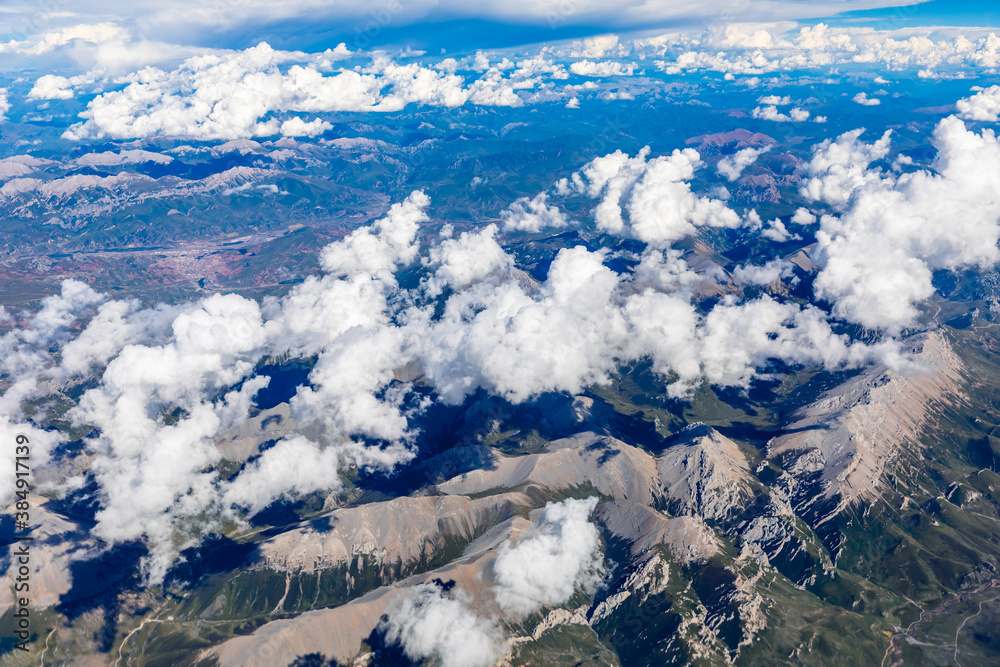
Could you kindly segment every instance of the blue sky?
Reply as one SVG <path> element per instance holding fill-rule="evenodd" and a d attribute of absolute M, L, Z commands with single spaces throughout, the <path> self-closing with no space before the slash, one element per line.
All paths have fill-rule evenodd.
<path fill-rule="evenodd" d="M 717 23 L 794 21 L 843 23 L 855 21 L 892 27 L 939 25 L 1000 24 L 998 8 L 986 0 L 955 2 L 940 0 L 902 7 L 908 0 L 709 0 L 701 3 L 631 0 L 610 3 L 597 0 L 477 0 L 367 0 L 363 2 L 304 0 L 215 0 L 207 3 L 193 0 L 155 0 L 109 10 L 107 3 L 83 0 L 74 4 L 72 10 L 49 12 L 33 3 L 6 3 L 0 10 L 0 31 L 15 39 L 78 24 L 111 21 L 125 26 L 147 39 L 201 46 L 243 48 L 262 39 L 290 48 L 311 49 L 328 42 L 351 41 L 364 32 L 372 46 L 407 44 L 420 48 L 456 50 L 501 47 L 573 38 L 610 31 L 623 32 L 659 29 L 696 29 Z M 841 11 L 848 8 L 861 8 L 844 15 Z"/>
<path fill-rule="evenodd" d="M 791 20 L 809 24 L 823 22 L 831 25 L 868 27 L 884 30 L 945 26 L 971 26 L 986 27 L 1000 25 L 1000 7 L 988 0 L 968 0 L 961 2 L 942 0 L 900 5 L 899 0 L 881 2 L 886 7 L 841 12 L 842 8 L 857 6 L 858 2 L 806 2 L 791 0 L 763 3 L 709 2 L 694 6 L 676 2 L 622 3 L 618 12 L 610 2 L 589 12 L 583 8 L 585 3 L 568 0 L 555 0 L 527 6 L 518 14 L 516 2 L 509 5 L 510 11 L 499 11 L 492 2 L 442 3 L 412 13 L 413 3 L 394 6 L 393 0 L 366 3 L 364 11 L 350 10 L 319 22 L 312 16 L 306 26 L 298 15 L 275 21 L 272 16 L 250 14 L 248 20 L 212 26 L 213 38 L 233 48 L 245 47 L 264 39 L 276 47 L 312 51 L 345 42 L 363 48 L 409 47 L 431 51 L 460 52 L 485 48 L 501 48 L 573 39 L 615 31 L 620 34 L 652 30 L 697 30 L 718 23 Z M 866 4 L 879 4 L 879 0 L 872 0 Z"/>
<path fill-rule="evenodd" d="M 885 30 L 890 29 L 923 26 L 1000 26 L 1000 5 L 994 0 L 931 0 L 927 2 L 902 7 L 846 12 L 831 20 L 835 24 L 859 24 Z"/>
<path fill-rule="evenodd" d="M 479 19 L 452 19 L 397 26 L 392 25 L 364 30 L 364 23 L 361 30 L 335 22 L 314 31 L 302 31 L 299 21 L 241 27 L 224 36 L 236 45 L 251 45 L 263 40 L 276 48 L 295 49 L 312 52 L 334 47 L 340 43 L 346 43 L 351 48 L 386 48 L 391 47 L 420 49 L 435 53 L 443 49 L 449 53 L 510 47 L 579 38 L 605 33 L 608 28 L 600 25 L 568 25 L 554 27 L 526 24 L 504 23 Z"/>

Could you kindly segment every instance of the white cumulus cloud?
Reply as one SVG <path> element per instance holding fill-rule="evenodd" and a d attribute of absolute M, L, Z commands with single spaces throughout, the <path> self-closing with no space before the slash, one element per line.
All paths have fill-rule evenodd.
<path fill-rule="evenodd" d="M 992 131 L 972 132 L 955 116 L 943 119 L 936 128 L 931 142 L 938 151 L 930 170 L 921 170 L 900 175 L 869 168 L 871 160 L 886 156 L 890 134 L 870 146 L 858 142 L 859 131 L 848 133 L 818 149 L 810 170 L 814 179 L 802 191 L 832 203 L 844 212 L 821 217 L 816 258 L 822 269 L 814 282 L 817 296 L 832 302 L 834 314 L 866 326 L 896 331 L 913 323 L 917 315 L 916 304 L 935 293 L 931 280 L 933 270 L 993 266 L 1000 258 L 997 242 L 1000 237 L 1000 204 L 994 186 L 1000 176 L 1000 144 Z"/>
<path fill-rule="evenodd" d="M 633 237 L 647 244 L 664 245 L 693 234 L 701 227 L 739 227 L 742 223 L 740 216 L 719 200 L 696 195 L 692 191 L 689 182 L 702 163 L 699 154 L 693 149 L 675 150 L 669 155 L 648 159 L 649 151 L 647 146 L 633 158 L 619 151 L 593 160 L 569 179 L 564 179 L 555 185 L 560 192 L 576 192 L 601 200 L 595 210 L 595 219 L 599 229 L 614 234 Z"/>
<path fill-rule="evenodd" d="M 456 239 L 448 239 L 430 250 L 425 264 L 436 268 L 433 276 L 427 281 L 427 292 L 433 296 L 439 295 L 445 286 L 455 289 L 462 289 L 482 280 L 495 272 L 513 268 L 513 258 L 509 256 L 495 239 L 498 228 L 492 223 L 476 233 L 466 232 Z"/>
<path fill-rule="evenodd" d="M 967 120 L 997 122 L 1000 115 L 1000 86 L 994 85 L 977 92 L 968 98 L 963 98 L 956 103 L 956 107 L 959 117 Z"/>
<path fill-rule="evenodd" d="M 569 68 L 572 73 L 583 76 L 598 77 L 631 76 L 634 70 L 634 65 L 628 64 L 624 64 L 614 61 L 597 61 L 583 60 L 572 63 Z"/>
<path fill-rule="evenodd" d="M 504 229 L 510 231 L 538 232 L 544 229 L 560 229 L 569 226 L 570 222 L 562 211 L 548 203 L 548 195 L 543 192 L 530 199 L 526 197 L 520 198 L 514 202 L 505 210 L 501 214 L 504 224 Z"/>
<path fill-rule="evenodd" d="M 792 107 L 788 114 L 780 113 L 775 105 L 760 107 L 755 107 L 752 112 L 752 117 L 777 122 L 802 122 L 806 120 L 810 117 L 810 112 L 797 107 Z"/>
<path fill-rule="evenodd" d="M 591 588 L 599 581 L 604 569 L 598 530 L 589 518 L 599 500 L 595 496 L 584 500 L 570 499 L 557 503 L 549 503 L 534 526 L 518 536 L 516 544 L 504 543 L 494 562 L 495 594 L 497 601 L 504 610 L 519 614 L 529 614 L 543 607 L 561 604 L 570 598 L 578 587 Z"/>
<path fill-rule="evenodd" d="M 862 91 L 856 94 L 852 99 L 855 103 L 866 106 L 876 106 L 881 104 L 881 100 L 877 98 L 869 98 L 866 93 Z"/>
<path fill-rule="evenodd" d="M 754 163 L 760 155 L 770 150 L 770 145 L 759 149 L 751 147 L 739 150 L 732 156 L 725 157 L 718 162 L 716 166 L 718 173 L 724 176 L 730 181 L 734 181 L 738 179 L 745 168 Z"/>
<path fill-rule="evenodd" d="M 469 596 L 456 587 L 448 594 L 435 584 L 421 584 L 407 590 L 393 603 L 380 627 L 385 633 L 385 638 L 389 643 L 398 644 L 409 658 L 416 661 L 429 659 L 444 667 L 489 667 L 502 658 L 506 650 L 500 631 L 492 620 L 478 617 L 470 608 Z"/>
<path fill-rule="evenodd" d="M 307 122 L 297 116 L 282 123 L 280 127 L 279 132 L 284 136 L 296 137 L 307 136 L 312 137 L 317 136 L 333 128 L 331 123 L 317 118 L 311 121 Z"/>

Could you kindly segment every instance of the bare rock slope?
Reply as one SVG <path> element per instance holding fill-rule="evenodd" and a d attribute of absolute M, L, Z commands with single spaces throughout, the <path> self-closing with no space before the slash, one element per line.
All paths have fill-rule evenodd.
<path fill-rule="evenodd" d="M 767 453 L 770 458 L 784 457 L 788 472 L 797 477 L 819 473 L 826 497 L 840 497 L 840 506 L 856 501 L 876 498 L 883 483 L 887 467 L 905 451 L 915 454 L 919 449 L 918 434 L 935 412 L 936 407 L 958 400 L 964 366 L 941 332 L 935 331 L 912 338 L 911 345 L 915 364 L 907 373 L 883 367 L 873 368 L 827 392 L 817 401 L 797 412 L 797 419 L 786 428 L 787 433 L 773 440 L 769 445 Z"/>

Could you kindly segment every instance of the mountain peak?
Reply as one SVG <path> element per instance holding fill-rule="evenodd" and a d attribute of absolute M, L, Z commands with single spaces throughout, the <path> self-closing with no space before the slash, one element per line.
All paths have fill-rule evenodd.
<path fill-rule="evenodd" d="M 753 497 L 749 465 L 745 456 L 737 444 L 706 424 L 694 424 L 680 433 L 677 441 L 657 458 L 657 467 L 668 508 L 675 514 L 694 514 L 709 520 L 721 520 L 738 514 Z"/>

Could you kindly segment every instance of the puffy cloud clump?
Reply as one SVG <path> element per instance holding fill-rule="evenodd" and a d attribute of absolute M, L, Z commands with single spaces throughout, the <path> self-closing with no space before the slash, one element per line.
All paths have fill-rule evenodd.
<path fill-rule="evenodd" d="M 361 228 L 352 233 L 341 242 L 326 247 L 321 256 L 321 264 L 328 273 L 336 276 L 353 274 L 361 272 L 391 278 L 392 273 L 398 265 L 411 262 L 415 258 L 418 248 L 415 241 L 419 224 L 428 220 L 426 210 L 431 200 L 421 191 L 414 191 L 401 203 L 393 204 L 386 216 L 378 220 L 369 228 Z"/>
<path fill-rule="evenodd" d="M 699 341 L 699 330 L 702 320 L 686 295 L 668 294 L 649 289 L 630 298 L 623 309 L 629 328 L 627 351 L 636 358 L 650 358 L 655 371 L 666 377 L 676 376 L 668 388 L 668 395 L 675 397 L 687 395 L 702 378 L 701 345 Z"/>
<path fill-rule="evenodd" d="M 29 319 L 0 338 L 0 372 L 8 381 L 0 400 L 0 430 L 11 434 L 10 441 L 18 434 L 28 435 L 31 443 L 32 465 L 35 470 L 43 470 L 48 463 L 52 447 L 65 440 L 65 435 L 57 430 L 45 430 L 25 419 L 22 410 L 25 401 L 37 398 L 50 391 L 53 384 L 59 386 L 89 375 L 95 367 L 100 368 L 129 344 L 160 338 L 168 331 L 176 311 L 167 306 L 140 311 L 138 301 L 100 303 L 105 297 L 78 280 L 65 280 L 59 293 L 43 299 L 40 309 Z M 74 338 L 70 327 L 92 315 L 87 328 Z M 127 323 L 125 314 L 132 314 L 137 321 Z M 59 350 L 58 358 L 53 357 L 51 350 Z M 14 486 L 10 485 L 4 490 L 13 493 Z M 10 315 L 5 310 L 0 315 Z"/>
<path fill-rule="evenodd" d="M 572 73 L 580 76 L 599 77 L 632 76 L 634 69 L 634 65 L 625 65 L 619 62 L 613 61 L 597 61 L 583 60 L 572 63 L 569 68 Z"/>
<path fill-rule="evenodd" d="M 824 312 L 814 307 L 802 308 L 794 304 L 779 302 L 767 296 L 741 304 L 729 296 L 704 316 L 699 315 L 689 300 L 649 290 L 629 298 L 624 307 L 630 329 L 630 351 L 637 358 L 650 358 L 657 373 L 674 379 L 668 387 L 668 396 L 685 397 L 703 380 L 718 386 L 748 387 L 771 358 L 791 363 L 821 365 L 829 370 L 860 365 L 874 361 L 894 363 L 894 343 L 867 346 L 851 342 L 847 337 L 833 333 Z"/>
<path fill-rule="evenodd" d="M 317 424 L 323 426 L 323 439 L 334 444 L 351 434 L 387 441 L 400 441 L 408 436 L 408 424 L 398 405 L 389 398 L 379 397 L 380 392 L 394 379 L 394 370 L 406 364 L 409 358 L 404 346 L 408 331 L 388 326 L 371 331 L 356 328 L 346 331 L 323 349 L 309 377 L 311 386 L 301 388 L 290 402 L 293 417 L 302 424 Z M 389 449 L 361 450 L 371 457 L 358 462 L 363 466 L 380 465 L 390 468 L 395 464 L 413 457 L 401 444 Z"/>
<path fill-rule="evenodd" d="M 333 127 L 331 123 L 317 118 L 311 121 L 307 122 L 298 117 L 294 117 L 282 123 L 278 131 L 284 136 L 295 137 L 300 137 L 304 136 L 313 137 L 320 135 L 329 130 Z"/>
<path fill-rule="evenodd" d="M 560 194 L 577 193 L 600 199 L 594 214 L 598 229 L 617 235 L 633 237 L 647 244 L 663 246 L 695 233 L 699 227 L 739 227 L 742 223 L 740 216 L 719 200 L 695 195 L 689 183 L 701 162 L 699 154 L 692 149 L 676 150 L 671 154 L 650 159 L 648 146 L 632 157 L 619 151 L 593 160 L 569 179 L 563 179 L 555 185 Z"/>
<path fill-rule="evenodd" d="M 435 584 L 421 584 L 405 591 L 389 610 L 380 627 L 389 643 L 399 645 L 407 656 L 414 661 L 431 660 L 443 667 L 487 667 L 496 663 L 506 652 L 500 631 L 491 620 L 478 617 L 469 607 L 469 597 L 456 587 L 448 594 Z"/>
<path fill-rule="evenodd" d="M 708 52 L 692 50 L 686 51 L 677 56 L 674 62 L 664 61 L 657 61 L 657 65 L 667 74 L 678 74 L 685 71 L 698 70 L 702 69 L 736 75 L 751 75 L 762 74 L 778 68 L 778 64 L 769 60 L 758 48 L 751 53 L 739 54 L 729 57 L 723 52 Z"/>
<path fill-rule="evenodd" d="M 638 285 L 649 285 L 662 292 L 683 294 L 686 299 L 693 285 L 701 280 L 720 279 L 724 278 L 724 271 L 719 267 L 707 270 L 700 274 L 692 270 L 683 258 L 683 253 L 676 249 L 659 249 L 647 248 L 640 257 L 639 263 L 633 271 L 633 282 Z"/>
<path fill-rule="evenodd" d="M 703 381 L 724 386 L 748 386 L 768 359 L 821 364 L 830 369 L 859 365 L 880 357 L 886 351 L 860 345 L 834 333 L 820 310 L 779 303 L 766 297 L 746 303 L 724 301 L 703 317 L 691 302 L 691 287 L 698 281 L 713 277 L 690 271 L 676 250 L 647 249 L 631 277 L 616 273 L 604 265 L 605 253 L 580 247 L 559 250 L 546 279 L 534 292 L 515 280 L 496 277 L 449 296 L 439 318 L 426 311 L 411 316 L 407 326 L 413 330 L 410 352 L 442 400 L 455 405 L 480 387 L 517 403 L 551 391 L 577 393 L 589 384 L 605 382 L 620 365 L 644 358 L 651 358 L 657 371 L 671 379 L 670 396 L 684 397 Z M 745 319 L 747 331 L 760 331 L 760 335 L 746 336 L 745 347 L 722 344 L 715 332 L 726 319 Z M 790 275 L 783 266 L 777 277 Z M 745 334 L 734 326 L 729 334 Z"/>
<path fill-rule="evenodd" d="M 877 98 L 869 98 L 866 92 L 863 91 L 856 94 L 852 99 L 855 103 L 866 106 L 876 106 L 881 104 L 881 100 Z"/>
<path fill-rule="evenodd" d="M 498 228 L 492 223 L 477 233 L 467 232 L 462 234 L 456 239 L 448 239 L 430 250 L 425 264 L 435 268 L 434 274 L 427 281 L 427 291 L 432 296 L 438 296 L 446 286 L 455 289 L 464 289 L 496 272 L 511 269 L 514 264 L 513 258 L 507 254 L 496 240 Z"/>
<path fill-rule="evenodd" d="M 0 338 L 0 371 L 11 378 L 8 388 L 0 399 L 0 415 L 20 416 L 22 402 L 37 395 L 41 389 L 39 376 L 50 364 L 49 348 L 63 345 L 71 338 L 70 327 L 101 301 L 103 297 L 84 283 L 76 280 L 66 280 L 62 284 L 60 293 L 43 299 L 41 309 L 22 327 L 15 328 Z"/>
<path fill-rule="evenodd" d="M 814 307 L 801 308 L 793 304 L 781 303 L 767 296 L 737 305 L 731 297 L 723 302 L 723 307 L 714 309 L 706 316 L 703 329 L 700 333 L 702 372 L 709 381 L 720 386 L 747 386 L 770 358 L 798 364 L 815 364 L 830 368 L 856 366 L 878 360 L 891 360 L 895 349 L 891 343 L 869 347 L 850 342 L 846 336 L 833 334 L 824 312 Z"/>
<path fill-rule="evenodd" d="M 624 52 L 625 48 L 619 45 L 619 39 L 618 35 L 612 34 L 606 34 L 586 38 L 582 41 L 573 43 L 574 50 L 570 54 L 575 57 L 599 58 L 608 53 L 612 53 L 618 51 Z"/>
<path fill-rule="evenodd" d="M 32 88 L 27 95 L 28 99 L 39 100 L 57 99 L 62 100 L 74 98 L 76 94 L 75 88 L 94 83 L 98 77 L 98 72 L 90 72 L 71 77 L 48 74 L 43 76 L 36 80 Z"/>
<path fill-rule="evenodd" d="M 810 112 L 797 107 L 791 108 L 788 114 L 780 113 L 775 105 L 769 105 L 762 107 L 755 107 L 752 112 L 752 116 L 755 118 L 777 122 L 805 122 L 810 116 Z"/>
<path fill-rule="evenodd" d="M 758 103 L 765 105 L 787 105 L 791 104 L 791 98 L 788 96 L 766 95 L 758 98 Z"/>
<path fill-rule="evenodd" d="M 518 537 L 516 544 L 506 543 L 502 546 L 493 564 L 495 584 L 494 591 L 497 602 L 505 611 L 521 615 L 532 613 L 544 607 L 558 605 L 569 599 L 579 587 L 592 589 L 599 582 L 604 570 L 598 529 L 589 519 L 599 499 L 592 497 L 584 500 L 572 499 L 546 505 L 537 523 Z"/>
<path fill-rule="evenodd" d="M 68 78 L 51 74 L 40 77 L 35 83 L 28 95 L 28 99 L 37 99 L 41 100 L 56 99 L 72 99 L 75 95 Z"/>
<path fill-rule="evenodd" d="M 386 298 L 386 285 L 366 274 L 338 278 L 334 276 L 310 277 L 280 300 L 272 297 L 264 300 L 262 310 L 267 319 L 266 325 L 276 355 L 308 356 L 317 354 L 350 329 L 374 330 L 388 321 L 388 306 Z"/>
<path fill-rule="evenodd" d="M 181 308 L 162 305 L 148 309 L 141 308 L 138 300 L 104 302 L 99 306 L 95 315 L 88 323 L 86 328 L 75 338 L 69 341 L 61 350 L 61 363 L 53 373 L 54 377 L 61 381 L 88 374 L 93 369 L 104 367 L 114 357 L 129 345 L 150 344 L 163 339 L 169 332 L 173 322 L 180 312 Z"/>
<path fill-rule="evenodd" d="M 733 272 L 733 276 L 736 281 L 747 284 L 768 285 L 780 280 L 790 278 L 794 275 L 793 270 L 794 265 L 789 261 L 781 259 L 774 259 L 762 265 L 748 265 L 736 267 Z"/>
<path fill-rule="evenodd" d="M 770 150 L 770 145 L 760 149 L 751 147 L 739 150 L 734 155 L 722 158 L 717 164 L 717 172 L 731 181 L 737 180 L 740 176 L 745 168 L 756 162 L 757 158 L 762 154 Z"/>
<path fill-rule="evenodd" d="M 987 88 L 980 90 L 968 98 L 963 98 L 956 103 L 956 107 L 959 117 L 967 120 L 997 122 L 1000 115 L 1000 86 L 994 85 Z"/>
<path fill-rule="evenodd" d="M 820 145 L 808 169 L 812 177 L 802 192 L 832 204 L 843 213 L 821 217 L 815 261 L 822 267 L 814 286 L 817 297 L 831 301 L 835 315 L 866 326 L 895 332 L 913 323 L 918 313 L 916 305 L 935 293 L 931 280 L 933 270 L 993 266 L 1000 258 L 997 242 L 1000 237 L 1000 201 L 994 184 L 1000 179 L 1000 143 L 993 131 L 971 132 L 956 116 L 939 121 L 931 142 L 938 151 L 931 170 L 921 170 L 897 176 L 869 166 L 872 160 L 886 156 L 889 144 L 889 133 L 872 145 L 858 143 L 859 131 L 844 134 L 836 142 Z"/>
<path fill-rule="evenodd" d="M 299 435 L 279 442 L 245 467 L 235 479 L 223 487 L 223 506 L 244 509 L 253 515 L 280 498 L 292 498 L 337 486 L 338 475 L 345 463 L 342 451 L 332 447 L 323 448 Z"/>
<path fill-rule="evenodd" d="M 397 288 L 392 271 L 416 257 L 415 234 L 429 200 L 417 191 L 375 224 L 327 247 L 328 274 L 295 287 L 284 299 L 267 299 L 263 306 L 235 295 L 215 295 L 189 305 L 140 309 L 135 302 L 112 301 L 101 304 L 82 332 L 70 341 L 66 328 L 103 298 L 85 285 L 68 280 L 62 294 L 47 299 L 29 326 L 3 338 L 11 372 L 31 384 L 40 376 L 63 380 L 98 370 L 99 386 L 87 391 L 68 415 L 77 423 L 97 429 L 86 445 L 94 456 L 91 469 L 100 489 L 101 504 L 93 534 L 110 543 L 143 538 L 150 549 L 144 564 L 147 581 L 159 582 L 182 549 L 198 543 L 205 532 L 217 529 L 221 521 L 255 513 L 276 499 L 340 487 L 339 470 L 346 465 L 390 468 L 413 457 L 405 442 L 408 424 L 391 397 L 381 396 L 402 356 L 403 329 L 388 326 L 387 295 Z M 227 483 L 221 481 L 215 469 L 222 457 L 214 438 L 247 418 L 254 396 L 270 379 L 251 374 L 263 355 L 318 355 L 308 386 L 291 401 L 296 421 L 322 426 L 317 442 L 298 435 L 276 444 Z M 60 362 L 47 368 L 44 353 L 54 344 L 62 345 Z M 34 386 L 3 398 L 16 404 L 34 392 Z M 367 446 L 359 437 L 385 440 L 384 446 Z M 68 479 L 66 489 L 80 482 Z"/>
<path fill-rule="evenodd" d="M 861 128 L 840 135 L 835 141 L 826 140 L 813 148 L 813 154 L 806 169 L 809 178 L 801 188 L 801 194 L 811 199 L 824 202 L 836 208 L 841 208 L 847 205 L 854 192 L 867 184 L 881 182 L 881 171 L 869 169 L 871 164 L 886 157 L 891 145 L 891 130 L 887 130 L 880 139 L 870 145 L 859 140 L 865 130 Z"/>
<path fill-rule="evenodd" d="M 421 348 L 419 354 L 427 375 L 444 401 L 455 404 L 480 387 L 518 402 L 548 391 L 577 392 L 588 384 L 604 380 L 615 367 L 616 350 L 621 349 L 626 332 L 625 322 L 615 305 L 620 276 L 603 265 L 603 255 L 580 247 L 560 250 L 536 296 L 528 293 L 516 281 L 478 284 L 449 298 L 440 319 L 427 321 L 419 337 Z"/>
<path fill-rule="evenodd" d="M 548 203 L 548 193 L 542 192 L 532 198 L 523 197 L 517 200 L 501 213 L 505 230 L 510 231 L 538 232 L 544 229 L 560 229 L 569 226 L 570 222 L 562 211 Z"/>
<path fill-rule="evenodd" d="M 59 431 L 42 429 L 33 424 L 14 419 L 5 415 L 0 415 L 0 436 L 6 443 L 12 462 L 18 453 L 14 448 L 20 444 L 19 437 L 25 438 L 30 451 L 30 464 L 33 471 L 42 470 L 49 461 L 54 448 L 67 439 Z M 16 465 L 9 465 L 0 475 L 0 487 L 0 505 L 6 508 L 16 499 L 17 484 Z M 40 487 L 36 478 L 34 483 L 36 490 Z"/>
<path fill-rule="evenodd" d="M 195 517 L 214 505 L 216 472 L 206 472 L 221 458 L 211 439 L 218 433 L 245 419 L 252 395 L 267 383 L 267 378 L 255 378 L 213 402 L 210 397 L 250 375 L 266 341 L 258 304 L 235 295 L 216 295 L 174 318 L 169 342 L 159 345 L 128 345 L 107 365 L 98 387 L 87 391 L 70 413 L 74 423 L 94 425 L 100 433 L 87 444 L 97 454 L 91 468 L 101 488 L 102 508 L 96 515 L 95 535 L 111 543 L 145 537 L 151 549 L 145 568 L 151 581 L 161 581 L 178 550 L 195 543 L 189 538 L 178 545 L 175 538 L 185 533 L 184 517 Z M 180 412 L 174 423 L 165 422 L 160 415 L 166 409 Z"/>
<path fill-rule="evenodd" d="M 389 467 L 413 457 L 402 441 L 408 436 L 407 421 L 396 404 L 379 393 L 393 380 L 394 370 L 408 363 L 408 330 L 390 325 L 390 311 L 387 297 L 397 288 L 393 272 L 415 260 L 418 249 L 416 238 L 419 224 L 427 220 L 426 209 L 431 200 L 421 191 L 415 191 L 400 203 L 394 204 L 383 218 L 326 247 L 320 257 L 327 274 L 322 280 L 305 283 L 282 301 L 267 302 L 265 311 L 274 317 L 268 324 L 280 347 L 294 341 L 295 349 L 320 353 L 309 377 L 311 386 L 301 388 L 290 403 L 293 416 L 301 423 L 322 425 L 324 442 L 344 448 L 344 458 L 362 466 Z M 367 448 L 347 438 L 361 436 L 395 443 L 385 448 Z M 293 337 L 284 336 L 290 328 Z"/>

